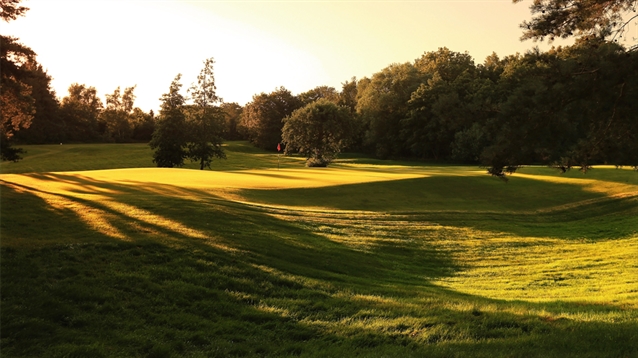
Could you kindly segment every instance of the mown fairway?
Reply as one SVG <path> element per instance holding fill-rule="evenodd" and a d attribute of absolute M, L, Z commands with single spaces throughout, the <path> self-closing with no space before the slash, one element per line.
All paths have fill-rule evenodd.
<path fill-rule="evenodd" d="M 276 154 L 262 152 L 238 141 L 227 146 L 228 161 L 213 162 L 213 171 L 152 168 L 151 153 L 146 144 L 30 146 L 22 163 L 1 163 L 1 347 L 3 357 L 172 357 L 286 356 L 323 357 L 356 356 L 387 357 L 638 357 L 638 171 L 598 167 L 585 175 L 575 171 L 562 175 L 549 168 L 525 168 L 505 183 L 474 167 L 425 165 L 356 158 L 343 159 L 329 168 L 304 169 L 302 158 L 283 157 L 278 171 Z"/>

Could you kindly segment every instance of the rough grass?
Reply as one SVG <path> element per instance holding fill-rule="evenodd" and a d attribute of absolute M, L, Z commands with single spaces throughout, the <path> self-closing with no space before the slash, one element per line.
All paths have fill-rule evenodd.
<path fill-rule="evenodd" d="M 92 151 L 92 160 L 79 156 L 71 169 L 67 160 L 53 159 L 47 146 L 27 146 L 29 154 L 22 163 L 4 164 L 1 176 L 1 348 L 3 356 L 98 357 L 242 356 L 529 357 L 632 357 L 638 355 L 638 180 L 636 171 L 600 167 L 585 175 L 575 172 L 560 175 L 548 168 L 526 168 L 506 184 L 473 167 L 447 167 L 346 158 L 329 168 L 303 168 L 303 159 L 282 157 L 282 170 L 276 171 L 276 155 L 255 150 L 242 143 L 229 143 L 228 161 L 213 164 L 216 171 L 144 168 L 71 172 L 96 161 L 94 169 L 127 168 L 150 157 L 150 151 L 137 145 L 78 145 L 74 151 Z M 24 168 L 48 168 L 45 173 Z"/>

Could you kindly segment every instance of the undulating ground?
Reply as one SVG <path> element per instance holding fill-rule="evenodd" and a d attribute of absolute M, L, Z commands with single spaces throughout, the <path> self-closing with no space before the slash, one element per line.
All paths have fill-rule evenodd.
<path fill-rule="evenodd" d="M 638 172 L 626 168 L 596 167 L 586 174 L 574 171 L 562 175 L 549 168 L 527 167 L 504 182 L 475 167 L 375 160 L 350 154 L 328 168 L 304 168 L 302 158 L 279 156 L 252 148 L 242 141 L 226 145 L 228 160 L 213 163 L 213 171 L 153 168 L 150 149 L 144 144 L 29 146 L 23 162 L 0 164 L 1 352 L 3 357 L 180 357 L 279 356 L 330 357 L 342 356 L 399 357 L 638 357 Z"/>

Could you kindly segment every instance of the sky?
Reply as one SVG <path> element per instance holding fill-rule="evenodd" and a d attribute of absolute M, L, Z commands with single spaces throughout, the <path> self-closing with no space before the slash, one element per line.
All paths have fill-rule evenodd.
<path fill-rule="evenodd" d="M 536 46 L 546 50 L 552 45 L 519 40 L 522 32 L 518 24 L 531 18 L 529 7 L 531 0 L 513 5 L 512 0 L 440 1 L 429 0 L 411 1 L 320 1 L 108 0 L 23 0 L 21 4 L 30 8 L 25 17 L 0 25 L 2 34 L 17 37 L 38 54 L 38 60 L 53 78 L 52 85 L 58 97 L 63 98 L 72 82 L 94 87 L 102 99 L 117 88 L 135 86 L 136 105 L 145 111 L 158 110 L 161 97 L 177 74 L 182 73 L 183 93 L 195 81 L 205 59 L 213 56 L 217 95 L 227 102 L 248 103 L 256 94 L 269 93 L 282 85 L 296 95 L 324 84 L 340 89 L 342 83 L 353 78 L 370 77 L 392 63 L 412 62 L 423 54 L 444 47 L 457 52 L 468 52 L 478 64 L 494 51 L 501 57 L 524 52 Z"/>

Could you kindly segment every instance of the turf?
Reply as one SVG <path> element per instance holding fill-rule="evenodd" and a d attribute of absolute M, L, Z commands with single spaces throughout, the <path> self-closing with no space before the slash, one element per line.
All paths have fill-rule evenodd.
<path fill-rule="evenodd" d="M 598 167 L 585 175 L 572 171 L 563 176 L 548 168 L 528 167 L 505 182 L 488 176 L 479 168 L 345 158 L 329 168 L 304 168 L 301 158 L 282 157 L 278 171 L 276 154 L 262 152 L 238 141 L 227 145 L 228 160 L 213 163 L 213 171 L 159 169 L 137 164 L 150 159 L 150 150 L 140 145 L 62 145 L 69 148 L 56 153 L 60 146 L 28 146 L 24 162 L 1 164 L 1 348 L 3 356 L 98 357 L 242 356 L 529 357 L 630 357 L 638 355 L 638 178 L 633 170 Z M 69 154 L 91 152 L 70 163 Z"/>

